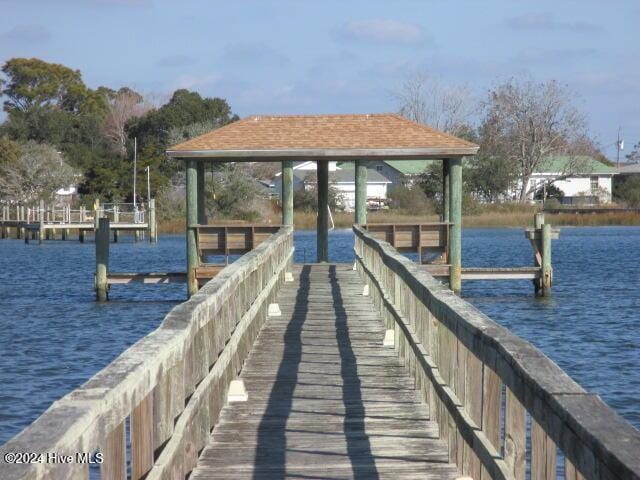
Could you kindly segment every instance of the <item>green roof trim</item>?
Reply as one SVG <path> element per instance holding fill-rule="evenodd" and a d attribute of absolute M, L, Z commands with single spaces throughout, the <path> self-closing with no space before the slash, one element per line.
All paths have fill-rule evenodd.
<path fill-rule="evenodd" d="M 592 157 L 586 156 L 557 156 L 552 158 L 536 169 L 536 173 L 558 173 L 593 174 L 614 174 L 618 172 L 615 167 L 607 165 Z M 571 163 L 575 163 L 576 168 L 571 168 Z"/>

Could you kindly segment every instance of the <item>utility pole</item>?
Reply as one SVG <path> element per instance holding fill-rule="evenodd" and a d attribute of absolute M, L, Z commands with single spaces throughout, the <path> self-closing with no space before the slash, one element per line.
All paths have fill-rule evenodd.
<path fill-rule="evenodd" d="M 616 145 L 617 158 L 616 163 L 616 165 L 619 169 L 620 165 L 620 152 L 625 149 L 624 148 L 624 141 L 622 138 L 622 127 L 619 127 L 618 131 L 618 135 Z"/>

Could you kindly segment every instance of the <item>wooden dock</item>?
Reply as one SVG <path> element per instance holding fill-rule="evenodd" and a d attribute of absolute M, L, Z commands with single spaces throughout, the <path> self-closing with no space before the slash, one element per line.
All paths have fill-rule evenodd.
<path fill-rule="evenodd" d="M 99 476 L 86 462 L 9 462 L 15 452 L 54 453 L 63 458 L 101 453 L 100 478 L 108 480 L 298 479 L 397 479 L 552 480 L 640 480 L 640 432 L 613 412 L 597 395 L 584 390 L 543 353 L 490 319 L 400 253 L 359 226 L 354 226 L 356 265 L 293 265 L 293 229 L 287 225 L 226 267 L 185 302 L 171 309 L 159 328 L 142 338 L 91 379 L 53 404 L 37 420 L 0 448 L 0 479 L 5 480 L 90 479 Z"/>
<path fill-rule="evenodd" d="M 102 205 L 97 201 L 92 211 L 82 207 L 73 210 L 68 206 L 56 207 L 48 206 L 41 202 L 37 206 L 29 207 L 22 205 L 16 205 L 12 207 L 5 205 L 0 208 L 0 239 L 11 238 L 11 230 L 15 239 L 24 238 L 25 244 L 36 239 L 40 244 L 45 240 L 53 240 L 57 238 L 68 241 L 72 232 L 77 232 L 79 242 L 84 242 L 86 233 L 94 234 L 98 228 L 99 218 L 110 218 L 109 230 L 114 242 L 118 242 L 119 236 L 122 232 L 133 233 L 137 242 L 147 232 L 151 242 L 157 242 L 157 229 L 155 199 L 151 199 L 145 210 L 144 205 L 125 204 L 119 203 Z"/>
<path fill-rule="evenodd" d="M 294 282 L 285 284 L 277 298 L 281 311 L 281 317 L 270 317 L 259 335 L 240 377 L 245 382 L 249 401 L 231 403 L 223 409 L 209 445 L 203 450 L 191 480 L 227 479 L 347 478 L 366 479 L 452 479 L 457 477 L 455 466 L 449 463 L 446 443 L 440 440 L 437 423 L 429 420 L 428 407 L 422 403 L 413 381 L 399 361 L 394 349 L 382 347 L 385 329 L 380 316 L 369 313 L 375 310 L 371 299 L 362 295 L 364 285 L 358 275 L 349 265 L 308 265 L 294 269 Z"/>

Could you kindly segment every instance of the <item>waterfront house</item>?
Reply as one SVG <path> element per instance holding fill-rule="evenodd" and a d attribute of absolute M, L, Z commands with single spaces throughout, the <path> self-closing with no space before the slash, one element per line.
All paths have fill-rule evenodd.
<path fill-rule="evenodd" d="M 383 204 L 387 199 L 389 193 L 393 188 L 412 185 L 433 160 L 418 160 L 400 161 L 390 160 L 370 162 L 367 166 L 367 198 L 371 206 Z M 344 209 L 351 212 L 355 206 L 355 175 L 353 162 L 329 162 L 329 183 L 337 191 Z M 314 188 L 315 182 L 316 162 L 310 161 L 294 164 L 294 190 L 304 189 L 308 190 Z M 281 192 L 280 173 L 277 173 L 274 181 L 275 191 Z"/>
<path fill-rule="evenodd" d="M 546 186 L 552 185 L 563 193 L 562 204 L 601 204 L 611 202 L 613 176 L 617 174 L 616 168 L 589 156 L 555 156 L 535 171 L 529 180 L 528 199 L 534 200 L 535 194 Z M 509 195 L 515 198 L 517 189 L 512 189 Z"/>

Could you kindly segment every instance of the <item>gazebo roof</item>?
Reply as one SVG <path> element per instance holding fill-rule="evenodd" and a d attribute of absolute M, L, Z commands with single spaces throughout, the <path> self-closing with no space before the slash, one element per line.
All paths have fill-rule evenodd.
<path fill-rule="evenodd" d="M 177 158 L 204 158 L 221 160 L 273 161 L 287 159 L 341 159 L 345 160 L 382 158 L 389 159 L 438 159 L 474 155 L 478 149 L 477 145 L 406 119 L 397 114 L 380 114 L 318 115 L 266 115 L 250 116 L 179 144 L 166 151 L 169 156 Z"/>

